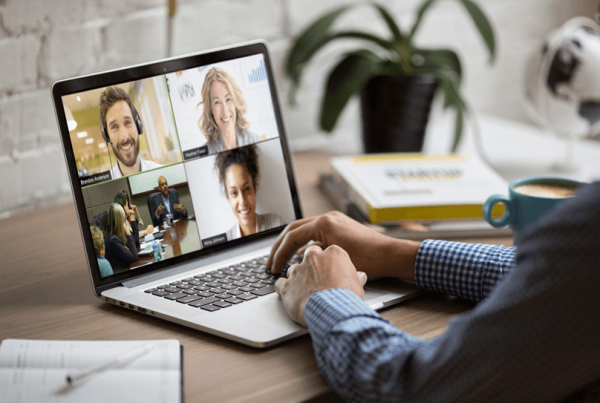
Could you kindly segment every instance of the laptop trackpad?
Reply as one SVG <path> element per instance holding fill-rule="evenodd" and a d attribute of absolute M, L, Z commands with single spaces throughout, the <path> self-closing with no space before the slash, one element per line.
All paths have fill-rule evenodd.
<path fill-rule="evenodd" d="M 381 297 L 387 294 L 386 292 L 383 292 L 372 289 L 365 287 L 364 290 L 364 301 L 367 303 L 373 300 Z"/>

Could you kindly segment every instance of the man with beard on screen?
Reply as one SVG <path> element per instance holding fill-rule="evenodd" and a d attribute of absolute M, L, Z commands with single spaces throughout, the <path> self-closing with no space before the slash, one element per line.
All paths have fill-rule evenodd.
<path fill-rule="evenodd" d="M 110 145 L 117 159 L 117 163 L 111 170 L 112 179 L 118 178 L 162 166 L 150 160 L 143 160 L 139 155 L 139 135 L 143 134 L 143 129 L 140 117 L 128 93 L 120 87 L 108 87 L 101 93 L 99 105 L 101 130 L 103 137 Z"/>

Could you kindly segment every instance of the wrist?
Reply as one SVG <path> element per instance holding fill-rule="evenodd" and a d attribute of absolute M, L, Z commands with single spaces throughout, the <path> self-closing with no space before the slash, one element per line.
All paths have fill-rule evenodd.
<path fill-rule="evenodd" d="M 414 281 L 415 277 L 415 267 L 417 255 L 421 244 L 422 243 L 413 241 L 391 238 L 383 246 L 380 256 L 384 256 L 383 273 L 384 271 L 386 277 L 394 277 Z"/>

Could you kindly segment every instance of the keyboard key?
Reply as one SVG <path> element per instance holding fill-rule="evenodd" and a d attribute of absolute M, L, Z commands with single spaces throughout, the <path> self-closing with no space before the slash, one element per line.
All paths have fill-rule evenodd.
<path fill-rule="evenodd" d="M 238 287 L 229 284 L 225 284 L 220 287 L 221 288 L 226 290 L 230 290 L 235 289 Z"/>
<path fill-rule="evenodd" d="M 244 287 L 240 287 L 239 290 L 246 292 L 250 292 L 255 290 L 253 289 L 255 288 L 248 286 Z"/>
<path fill-rule="evenodd" d="M 227 307 L 232 306 L 232 304 L 228 302 L 222 301 L 217 301 L 219 302 L 215 302 L 211 305 L 217 306 L 221 308 L 223 308 Z"/>
<path fill-rule="evenodd" d="M 238 295 L 237 298 L 247 301 L 250 300 L 257 298 L 257 296 L 252 294 L 240 294 L 242 295 Z"/>
<path fill-rule="evenodd" d="M 236 296 L 234 295 L 238 295 L 242 294 L 242 291 L 241 291 L 234 289 L 235 290 L 231 290 L 226 293 Z"/>
<path fill-rule="evenodd" d="M 201 291 L 196 294 L 202 297 L 210 297 L 214 295 L 214 294 L 207 291 Z"/>
<path fill-rule="evenodd" d="M 182 297 L 187 297 L 188 295 L 184 293 L 180 292 L 176 293 L 174 293 L 167 296 L 165 296 L 165 298 L 171 300 L 175 300 Z"/>
<path fill-rule="evenodd" d="M 177 285 L 176 287 L 182 289 L 189 289 L 193 287 L 192 285 L 186 284 L 179 284 L 181 285 Z"/>
<path fill-rule="evenodd" d="M 155 288 L 151 288 L 144 291 L 147 293 L 153 293 L 157 291 L 157 289 Z"/>
<path fill-rule="evenodd" d="M 260 283 L 250 284 L 249 287 L 252 287 L 256 289 L 261 288 L 262 288 L 266 285 L 265 284 L 258 282 Z"/>
<path fill-rule="evenodd" d="M 225 278 L 217 280 L 218 283 L 224 284 L 228 284 L 233 283 L 233 280 Z"/>
<path fill-rule="evenodd" d="M 226 275 L 216 272 L 211 272 L 210 275 L 210 277 L 218 279 L 223 279 L 227 276 Z"/>
<path fill-rule="evenodd" d="M 190 295 L 194 295 L 198 293 L 198 291 L 193 289 L 188 289 L 190 290 L 183 290 L 182 292 L 187 294 Z"/>
<path fill-rule="evenodd" d="M 206 291 L 210 290 L 210 287 L 202 285 L 200 286 L 198 286 L 194 287 L 195 290 L 200 291 Z"/>
<path fill-rule="evenodd" d="M 175 293 L 180 291 L 181 290 L 175 287 L 167 287 L 169 288 L 165 288 L 164 290 L 171 293 Z"/>
<path fill-rule="evenodd" d="M 211 287 L 219 287 L 220 285 L 220 283 L 214 282 L 208 282 L 204 285 Z"/>
<path fill-rule="evenodd" d="M 186 297 L 177 299 L 177 302 L 187 304 L 193 302 L 202 298 L 202 297 L 194 295 L 191 295 Z"/>
<path fill-rule="evenodd" d="M 195 280 L 190 280 L 192 281 L 188 281 L 187 283 L 193 286 L 199 286 L 203 284 L 201 281 Z"/>
<path fill-rule="evenodd" d="M 275 292 L 274 286 L 273 285 L 269 285 L 269 286 L 262 288 L 257 289 L 253 291 L 252 290 L 252 294 L 259 295 L 257 296 L 262 296 Z"/>
<path fill-rule="evenodd" d="M 176 282 L 168 283 L 173 286 L 178 285 L 183 283 L 180 281 L 174 281 Z"/>
<path fill-rule="evenodd" d="M 209 297 L 201 300 L 198 300 L 189 304 L 191 306 L 196 307 L 200 307 L 220 300 L 221 299 L 213 297 Z"/>
<path fill-rule="evenodd" d="M 215 297 L 219 298 L 220 299 L 225 299 L 230 297 L 230 295 L 226 293 L 223 293 L 215 295 Z"/>
<path fill-rule="evenodd" d="M 259 282 L 259 280 L 255 278 L 247 278 L 243 281 L 246 281 L 248 283 L 254 283 Z"/>
<path fill-rule="evenodd" d="M 155 291 L 157 292 L 153 292 L 152 294 L 158 296 L 163 297 L 167 295 L 170 295 L 170 293 L 165 291 Z"/>
<path fill-rule="evenodd" d="M 262 274 L 258 274 L 254 276 L 254 278 L 261 279 L 266 279 L 271 277 L 271 275 L 269 274 L 264 273 Z"/>
<path fill-rule="evenodd" d="M 219 307 L 212 305 L 205 305 L 200 308 L 207 311 L 216 311 L 220 309 Z"/>
<path fill-rule="evenodd" d="M 236 281 L 237 280 L 243 280 L 244 277 L 237 275 L 233 275 L 229 276 L 229 279 Z"/>
<path fill-rule="evenodd" d="M 188 282 L 194 280 L 194 278 L 190 277 L 191 278 L 187 278 L 182 281 Z"/>
<path fill-rule="evenodd" d="M 247 285 L 249 284 L 243 281 L 236 281 L 231 284 L 239 287 L 242 287 Z"/>
<path fill-rule="evenodd" d="M 270 279 L 265 279 L 260 281 L 261 283 L 266 284 L 274 284 L 276 280 L 272 278 L 268 278 Z"/>
<path fill-rule="evenodd" d="M 236 304 L 244 302 L 244 300 L 234 297 L 224 300 L 232 304 Z"/>

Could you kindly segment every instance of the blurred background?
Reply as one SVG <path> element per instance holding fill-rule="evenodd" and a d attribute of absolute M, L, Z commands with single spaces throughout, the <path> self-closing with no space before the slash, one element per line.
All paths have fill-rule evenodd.
<path fill-rule="evenodd" d="M 310 65 L 297 96 L 297 107 L 291 108 L 287 102 L 290 84 L 283 75 L 283 61 L 292 39 L 309 23 L 329 9 L 354 2 L 342 0 L 178 0 L 171 14 L 166 0 L 0 0 L 0 177 L 3 190 L 0 194 L 0 218 L 72 199 L 50 92 L 52 84 L 58 80 L 209 49 L 261 38 L 267 40 L 270 46 L 284 121 L 293 151 L 316 149 L 334 153 L 352 153 L 360 151 L 360 126 L 358 100 L 354 101 L 345 111 L 333 135 L 327 137 L 320 132 L 317 124 L 323 85 L 326 75 L 345 45 L 340 43 L 324 50 Z M 490 67 L 485 49 L 464 9 L 451 0 L 439 2 L 427 15 L 417 37 L 418 45 L 452 47 L 461 57 L 465 74 L 462 91 L 475 112 L 533 125 L 523 106 L 523 84 L 526 61 L 533 51 L 540 48 L 544 37 L 574 16 L 593 17 L 598 8 L 598 0 L 476 0 L 495 28 L 498 49 L 496 63 Z M 375 33 L 385 29 L 374 13 L 366 8 L 362 12 L 345 14 L 338 24 L 345 27 L 372 27 Z M 421 0 L 380 0 L 398 19 L 401 25 L 409 25 Z"/>

